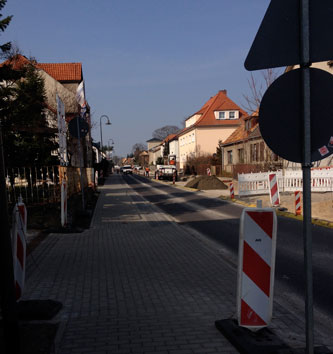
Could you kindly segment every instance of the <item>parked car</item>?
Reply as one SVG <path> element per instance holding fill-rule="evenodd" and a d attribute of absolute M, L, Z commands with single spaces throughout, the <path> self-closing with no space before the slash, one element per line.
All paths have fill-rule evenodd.
<path fill-rule="evenodd" d="M 171 165 L 158 165 L 155 174 L 155 179 L 164 180 L 173 180 L 174 176 L 175 177 L 175 181 L 177 181 L 177 176 L 178 178 L 176 166 Z"/>
<path fill-rule="evenodd" d="M 124 165 L 122 168 L 122 173 L 125 174 L 132 174 L 133 172 L 132 166 L 130 165 Z"/>

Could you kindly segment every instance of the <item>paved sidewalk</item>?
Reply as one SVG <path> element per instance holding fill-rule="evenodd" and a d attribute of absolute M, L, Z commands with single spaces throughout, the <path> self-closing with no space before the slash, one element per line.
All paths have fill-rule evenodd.
<path fill-rule="evenodd" d="M 112 175 L 100 189 L 100 195 L 90 229 L 80 234 L 52 234 L 43 241 L 28 260 L 25 299 L 51 299 L 61 301 L 64 307 L 54 320 L 61 323 L 56 340 L 56 353 L 116 353 L 186 354 L 191 353 L 238 353 L 235 349 L 215 328 L 214 321 L 235 316 L 236 269 L 225 261 L 216 248 L 176 224 L 158 209 L 147 202 L 124 183 L 120 175 Z M 274 306 L 274 331 L 289 344 L 297 347 L 304 345 L 302 321 L 278 304 Z"/>

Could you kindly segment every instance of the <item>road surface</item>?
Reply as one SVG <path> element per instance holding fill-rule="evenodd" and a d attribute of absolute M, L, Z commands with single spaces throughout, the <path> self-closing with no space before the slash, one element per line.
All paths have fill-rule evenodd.
<path fill-rule="evenodd" d="M 244 206 L 214 198 L 206 197 L 203 192 L 191 192 L 147 179 L 137 175 L 133 176 L 122 176 L 125 180 L 136 192 L 171 216 L 177 223 L 194 230 L 221 249 L 222 255 L 230 261 L 233 265 L 237 267 L 237 260 L 239 229 L 239 219 Z M 275 297 L 281 300 L 288 306 L 296 311 L 303 311 L 304 285 L 303 243 L 302 222 L 284 217 L 278 217 L 275 293 Z M 315 317 L 319 325 L 324 327 L 333 337 L 333 230 L 319 226 L 314 225 L 312 230 L 313 234 L 313 268 Z"/>

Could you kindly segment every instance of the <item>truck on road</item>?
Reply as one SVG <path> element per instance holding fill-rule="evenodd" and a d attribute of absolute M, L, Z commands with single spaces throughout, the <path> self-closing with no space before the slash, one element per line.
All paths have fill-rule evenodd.
<path fill-rule="evenodd" d="M 157 168 L 155 172 L 155 179 L 162 180 L 173 180 L 174 177 L 176 182 L 177 180 L 177 170 L 175 166 L 176 165 L 157 165 Z"/>

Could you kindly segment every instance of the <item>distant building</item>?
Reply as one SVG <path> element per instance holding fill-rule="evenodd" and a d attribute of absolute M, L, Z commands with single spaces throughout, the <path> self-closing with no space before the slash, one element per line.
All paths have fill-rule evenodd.
<path fill-rule="evenodd" d="M 185 127 L 178 135 L 180 168 L 184 168 L 188 158 L 195 157 L 205 154 L 213 155 L 216 151 L 219 140 L 225 140 L 242 124 L 243 120 L 248 114 L 229 98 L 226 90 L 222 90 L 212 97 L 204 104 L 200 110 L 186 119 L 185 123 Z"/>

